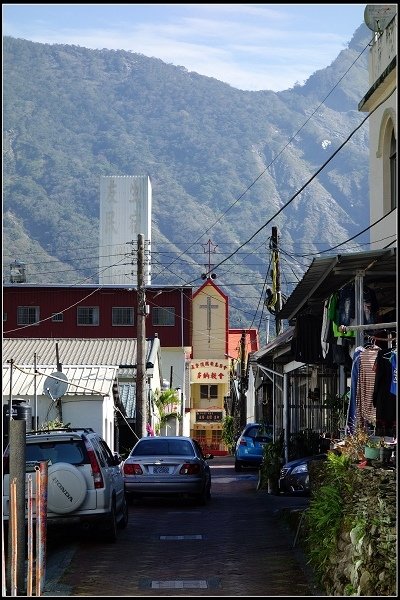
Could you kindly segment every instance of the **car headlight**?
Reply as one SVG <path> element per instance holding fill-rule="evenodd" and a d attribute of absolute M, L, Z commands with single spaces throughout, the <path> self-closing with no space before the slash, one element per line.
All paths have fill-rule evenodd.
<path fill-rule="evenodd" d="M 307 463 L 304 463 L 293 468 L 292 473 L 292 474 L 296 474 L 307 473 L 308 471 L 308 467 Z"/>

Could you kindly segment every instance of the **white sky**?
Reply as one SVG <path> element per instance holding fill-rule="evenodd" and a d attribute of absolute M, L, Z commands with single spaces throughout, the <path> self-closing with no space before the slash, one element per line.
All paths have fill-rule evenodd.
<path fill-rule="evenodd" d="M 326 68 L 348 44 L 357 28 L 364 22 L 364 4 L 108 4 L 2 4 L 3 36 L 10 36 L 42 43 L 76 45 L 88 48 L 122 49 L 161 59 L 167 63 L 183 66 L 202 75 L 212 77 L 243 90 L 267 90 L 278 91 L 290 88 L 297 82 L 302 83 L 318 69 Z"/>

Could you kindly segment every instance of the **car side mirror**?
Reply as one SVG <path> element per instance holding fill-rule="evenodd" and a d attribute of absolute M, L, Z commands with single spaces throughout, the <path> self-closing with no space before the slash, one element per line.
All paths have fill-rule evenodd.
<path fill-rule="evenodd" d="M 121 463 L 122 459 L 119 453 L 118 452 L 114 452 L 113 455 L 115 463 L 115 465 L 119 465 Z"/>
<path fill-rule="evenodd" d="M 212 454 L 207 454 L 203 457 L 207 460 L 210 460 L 214 458 L 214 455 Z"/>

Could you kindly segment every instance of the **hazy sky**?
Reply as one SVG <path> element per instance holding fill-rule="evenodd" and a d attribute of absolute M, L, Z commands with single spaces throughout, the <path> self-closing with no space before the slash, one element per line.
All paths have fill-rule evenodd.
<path fill-rule="evenodd" d="M 76 45 L 88 48 L 122 49 L 161 59 L 167 63 L 183 66 L 202 75 L 213 77 L 242 90 L 269 90 L 278 91 L 290 88 L 297 82 L 302 83 L 316 70 L 327 67 L 347 45 L 356 30 L 364 21 L 365 4 L 105 4 L 7 4 L 2 5 L 3 35 L 44 43 Z"/>

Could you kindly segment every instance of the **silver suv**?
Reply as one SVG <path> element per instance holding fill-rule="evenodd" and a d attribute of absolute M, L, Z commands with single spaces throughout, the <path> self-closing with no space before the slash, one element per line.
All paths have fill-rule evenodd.
<path fill-rule="evenodd" d="M 34 472 L 36 466 L 43 461 L 48 461 L 47 523 L 66 523 L 80 521 L 85 525 L 100 524 L 103 537 L 106 541 L 113 542 L 117 539 L 117 527 L 126 528 L 128 521 L 128 507 L 125 492 L 124 481 L 120 467 L 120 459 L 112 453 L 104 439 L 90 428 L 64 428 L 30 432 L 26 435 L 26 477 Z M 3 519 L 8 522 L 9 516 L 9 445 L 4 452 L 3 461 Z M 32 477 L 33 487 L 35 491 L 35 478 Z"/>

